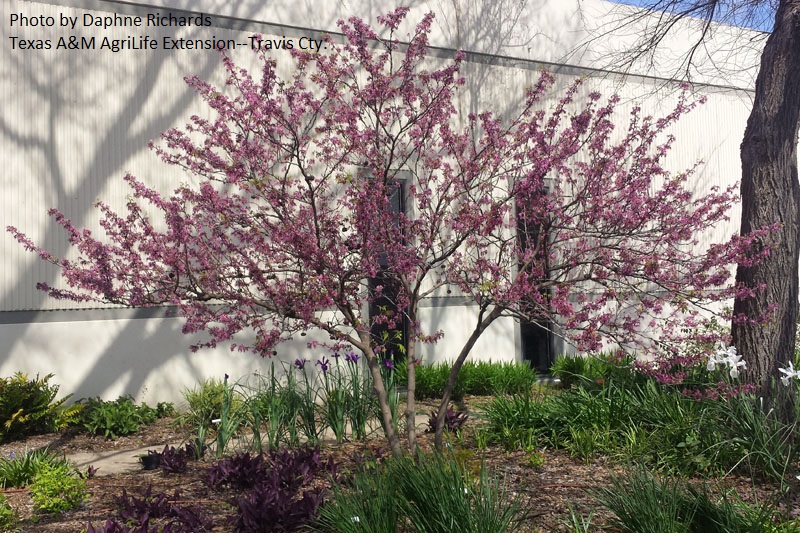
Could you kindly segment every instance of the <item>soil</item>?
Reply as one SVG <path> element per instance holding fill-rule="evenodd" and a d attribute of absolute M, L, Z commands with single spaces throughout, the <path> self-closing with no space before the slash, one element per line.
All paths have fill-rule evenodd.
<path fill-rule="evenodd" d="M 500 448 L 491 447 L 478 451 L 472 445 L 469 460 L 482 461 L 503 480 L 511 496 L 520 498 L 527 513 L 526 519 L 514 530 L 522 532 L 570 531 L 567 525 L 571 509 L 583 516 L 592 513 L 593 531 L 610 522 L 610 515 L 597 505 L 587 491 L 608 485 L 610 475 L 623 476 L 626 468 L 602 457 L 588 463 L 556 450 L 539 450 L 542 465 L 532 466 L 529 453 L 522 451 L 508 452 Z M 8 489 L 1 491 L 21 518 L 18 528 L 24 532 L 57 532 L 72 533 L 85 531 L 89 524 L 102 525 L 108 518 L 117 518 L 114 498 L 126 491 L 129 495 L 142 496 L 149 487 L 153 494 L 164 492 L 171 495 L 178 489 L 181 502 L 200 504 L 214 519 L 214 531 L 233 531 L 231 518 L 233 509 L 228 502 L 229 497 L 208 489 L 203 480 L 211 458 L 189 463 L 188 472 L 181 474 L 165 474 L 161 470 L 112 472 L 115 468 L 100 469 L 95 476 L 86 480 L 89 496 L 81 508 L 58 515 L 35 516 L 28 489 Z M 23 440 L 0 445 L 0 456 L 7 457 L 10 453 L 47 447 L 71 457 L 76 454 L 95 453 L 108 457 L 128 457 L 135 451 L 149 448 L 160 452 L 166 443 L 176 445 L 189 440 L 188 432 L 179 428 L 173 419 L 163 419 L 155 424 L 143 428 L 138 435 L 109 440 L 70 429 L 57 434 L 33 436 Z M 353 464 L 353 458 L 371 447 L 381 446 L 382 442 L 377 436 L 367 443 L 325 443 L 322 448 L 324 457 L 333 456 L 340 466 L 338 471 L 347 471 Z M 768 501 L 774 487 L 756 484 L 750 478 L 729 476 L 722 483 L 721 490 L 733 487 L 744 500 Z M 419 441 L 423 449 L 432 448 L 432 435 L 422 434 Z"/>

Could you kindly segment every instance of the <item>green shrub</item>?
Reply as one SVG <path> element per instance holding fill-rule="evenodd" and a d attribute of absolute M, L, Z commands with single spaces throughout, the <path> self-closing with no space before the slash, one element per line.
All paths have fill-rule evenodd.
<path fill-rule="evenodd" d="M 579 354 L 573 355 L 563 355 L 558 357 L 549 370 L 554 377 L 559 379 L 563 387 L 569 388 L 580 383 L 584 378 L 593 381 L 600 376 L 589 370 L 590 362 L 589 358 Z"/>
<path fill-rule="evenodd" d="M 32 483 L 36 475 L 45 467 L 68 467 L 69 463 L 64 457 L 45 449 L 39 450 L 26 451 L 23 453 L 13 453 L 8 457 L 0 458 L 0 488 L 24 487 Z"/>
<path fill-rule="evenodd" d="M 86 498 L 86 482 L 77 476 L 74 470 L 66 466 L 54 466 L 46 465 L 37 474 L 30 488 L 31 495 L 35 509 L 39 512 L 48 513 L 67 511 L 77 508 Z"/>
<path fill-rule="evenodd" d="M 2 493 L 0 493 L 0 531 L 11 531 L 15 530 L 17 519 L 17 514 L 4 497 Z"/>
<path fill-rule="evenodd" d="M 99 398 L 92 398 L 86 401 L 85 406 L 82 412 L 81 422 L 84 428 L 91 433 L 98 435 L 103 435 L 107 438 L 112 439 L 137 433 L 141 426 L 154 423 L 158 418 L 158 411 L 144 404 L 137 406 L 130 396 L 121 396 L 117 400 L 105 401 Z"/>
<path fill-rule="evenodd" d="M 477 533 L 505 532 L 513 530 L 513 524 L 520 518 L 520 507 L 516 501 L 508 497 L 498 482 L 490 477 L 485 469 L 481 469 L 479 477 L 476 481 L 456 458 L 435 454 L 387 460 L 388 478 L 395 484 L 401 510 L 413 526 L 415 531 L 431 533 L 449 533 L 454 531 Z"/>
<path fill-rule="evenodd" d="M 528 394 L 538 379 L 538 375 L 536 370 L 532 368 L 526 363 L 503 363 L 501 364 L 491 363 L 486 364 L 491 367 L 491 388 L 488 392 L 489 395 L 510 394 Z M 470 394 L 478 394 L 471 391 Z M 478 362 L 478 367 L 482 364 Z"/>
<path fill-rule="evenodd" d="M 551 374 L 559 380 L 564 388 L 570 388 L 579 384 L 585 387 L 601 386 L 610 381 L 615 382 L 619 385 L 640 385 L 647 381 L 646 377 L 633 369 L 634 358 L 630 355 L 618 353 L 601 353 L 597 355 L 590 354 L 586 355 L 582 354 L 563 355 L 558 357 L 550 369 Z"/>
<path fill-rule="evenodd" d="M 693 400 L 672 389 L 648 380 L 640 384 L 637 380 L 610 376 L 604 383 L 582 382 L 577 387 L 539 398 L 523 395 L 495 397 L 484 407 L 489 440 L 511 449 L 545 445 L 565 449 L 574 455 L 586 459 L 602 454 L 617 456 L 629 461 L 647 464 L 658 469 L 687 475 L 721 469 L 725 464 L 719 460 L 723 450 L 721 433 L 714 430 L 714 414 L 708 410 L 709 400 Z"/>
<path fill-rule="evenodd" d="M 70 396 L 55 400 L 59 387 L 48 383 L 54 374 L 39 378 L 30 379 L 26 374 L 19 372 L 9 378 L 0 378 L 0 442 L 9 441 L 33 434 L 53 432 L 71 423 L 77 416 L 81 406 L 63 406 Z"/>

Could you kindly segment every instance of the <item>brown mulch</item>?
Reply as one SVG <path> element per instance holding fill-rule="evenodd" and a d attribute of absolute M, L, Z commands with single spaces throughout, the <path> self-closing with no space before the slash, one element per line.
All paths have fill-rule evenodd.
<path fill-rule="evenodd" d="M 468 451 L 461 457 L 476 466 L 483 462 L 503 480 L 510 494 L 524 502 L 527 518 L 515 531 L 524 532 L 570 531 L 566 525 L 571 509 L 583 516 L 592 513 L 593 531 L 609 523 L 610 516 L 593 501 L 587 490 L 608 485 L 610 475 L 624 475 L 625 468 L 602 457 L 588 463 L 556 450 L 538 450 L 544 459 L 540 467 L 530 466 L 530 454 L 523 451 L 508 452 L 494 446 L 481 451 L 467 445 Z M 211 459 L 190 463 L 187 472 L 182 474 L 166 474 L 158 470 L 93 477 L 87 480 L 89 497 L 80 509 L 55 516 L 35 517 L 28 489 L 9 489 L 1 491 L 22 519 L 18 527 L 24 532 L 84 532 L 89 523 L 99 526 L 107 519 L 117 517 L 114 497 L 126 492 L 139 497 L 151 486 L 153 494 L 164 492 L 171 495 L 178 489 L 181 502 L 201 505 L 214 517 L 215 531 L 233 531 L 231 517 L 234 509 L 227 503 L 228 496 L 207 488 L 203 480 Z M 35 436 L 0 446 L 0 456 L 8 456 L 9 452 L 46 447 L 67 454 L 82 451 L 102 451 L 129 450 L 145 447 L 160 451 L 166 443 L 178 443 L 188 439 L 189 434 L 179 429 L 172 419 L 164 419 L 133 436 L 110 440 L 71 430 L 56 434 Z M 368 449 L 381 446 L 382 441 L 376 437 L 371 443 L 326 444 L 323 448 L 323 456 L 333 456 L 342 471 L 347 471 L 353 466 L 353 458 Z M 768 501 L 771 487 L 755 485 L 751 479 L 730 476 L 724 480 L 724 487 L 735 489 L 744 500 Z M 420 447 L 427 450 L 432 447 L 432 435 L 421 434 Z M 469 445 L 471 439 L 467 430 L 464 441 Z"/>

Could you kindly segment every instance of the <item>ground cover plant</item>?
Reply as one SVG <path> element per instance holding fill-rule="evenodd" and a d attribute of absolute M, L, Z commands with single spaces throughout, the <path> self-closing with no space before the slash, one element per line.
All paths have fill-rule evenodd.
<path fill-rule="evenodd" d="M 60 455 L 46 449 L 27 450 L 20 452 L 13 452 L 7 457 L 0 457 L 0 488 L 26 487 L 32 483 L 35 478 L 45 467 L 52 468 L 68 467 L 69 463 Z"/>
<path fill-rule="evenodd" d="M 5 497 L 0 494 L 0 531 L 12 531 L 17 521 L 17 516 L 15 512 L 8 503 Z"/>
<path fill-rule="evenodd" d="M 30 486 L 32 501 L 37 512 L 48 513 L 54 513 L 72 510 L 81 504 L 87 496 L 85 480 L 80 477 L 73 467 L 65 465 L 51 465 L 45 464 L 39 469 Z"/>

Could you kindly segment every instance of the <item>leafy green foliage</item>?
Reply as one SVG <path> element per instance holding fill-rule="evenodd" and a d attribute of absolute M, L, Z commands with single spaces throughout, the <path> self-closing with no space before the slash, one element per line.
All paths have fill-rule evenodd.
<path fill-rule="evenodd" d="M 49 374 L 43 378 L 30 379 L 26 374 L 19 372 L 8 378 L 0 378 L 0 442 L 5 442 L 33 434 L 53 432 L 68 425 L 75 420 L 81 408 L 77 406 L 65 407 L 65 403 L 70 396 L 55 400 L 60 386 L 48 384 L 54 374 Z"/>
<path fill-rule="evenodd" d="M 144 404 L 137 406 L 130 396 L 121 396 L 117 400 L 105 401 L 99 398 L 92 398 L 86 401 L 85 406 L 82 412 L 81 423 L 86 430 L 97 435 L 103 435 L 109 439 L 115 439 L 121 436 L 129 435 L 137 433 L 142 425 L 153 424 L 158 418 L 159 411 Z"/>
<path fill-rule="evenodd" d="M 49 513 L 68 511 L 76 508 L 86 499 L 86 482 L 75 474 L 74 469 L 62 465 L 58 466 L 44 465 L 39 471 L 30 487 L 30 491 L 35 509 L 40 512 Z"/>
<path fill-rule="evenodd" d="M 0 457 L 0 488 L 25 487 L 31 484 L 38 473 L 46 467 L 54 468 L 69 467 L 70 463 L 62 456 L 44 449 L 27 451 L 20 453 L 13 453 L 8 457 Z"/>
<path fill-rule="evenodd" d="M 14 530 L 18 518 L 16 513 L 1 492 L 0 494 L 0 531 L 10 531 Z"/>
<path fill-rule="evenodd" d="M 538 377 L 536 371 L 526 364 L 520 363 L 481 361 L 473 361 L 467 360 L 461 369 L 453 391 L 453 399 L 457 401 L 462 399 L 464 395 L 477 395 L 524 394 L 530 391 Z M 416 370 L 416 395 L 418 399 L 435 398 L 441 398 L 452 366 L 444 362 L 431 365 L 419 365 Z M 398 383 L 407 386 L 407 370 L 404 365 L 398 365 L 397 375 Z"/>

